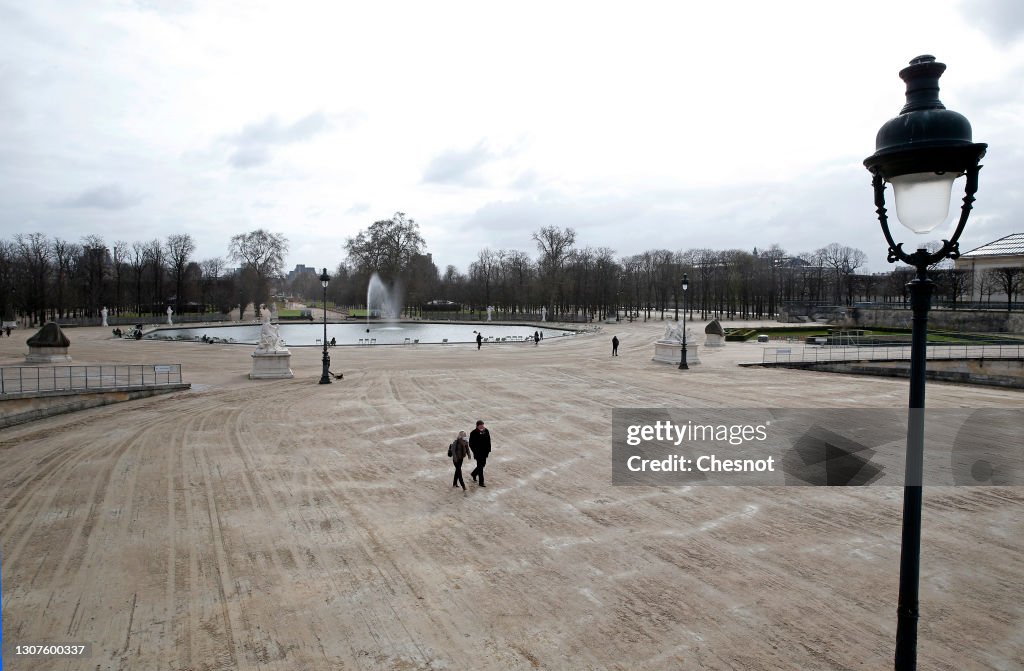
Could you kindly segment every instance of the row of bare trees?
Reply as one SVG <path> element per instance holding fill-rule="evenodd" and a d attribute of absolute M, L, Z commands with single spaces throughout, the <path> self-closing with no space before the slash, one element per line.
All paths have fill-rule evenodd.
<path fill-rule="evenodd" d="M 374 271 L 404 286 L 408 305 L 431 299 L 444 299 L 483 310 L 487 305 L 507 314 L 537 313 L 543 308 L 562 318 L 599 318 L 622 311 L 643 316 L 682 308 L 681 276 L 688 275 L 690 288 L 685 299 L 688 309 L 704 318 L 724 315 L 758 319 L 778 314 L 783 303 L 847 306 L 860 302 L 904 304 L 908 299 L 906 287 L 911 271 L 904 266 L 887 273 L 867 274 L 860 272 L 866 261 L 864 251 L 834 242 L 816 250 L 793 254 L 775 245 L 763 250 L 718 250 L 702 248 L 679 251 L 656 249 L 620 258 L 608 247 L 577 246 L 577 234 L 573 228 L 545 227 L 532 234 L 535 256 L 521 249 L 482 249 L 464 274 L 452 265 L 439 275 L 424 252 L 416 223 L 397 212 L 394 218 L 377 223 L 347 242 L 348 259 L 336 272 L 352 286 L 337 286 L 334 295 L 339 303 L 362 304 L 368 276 Z M 1005 294 L 1009 309 L 1022 287 L 1017 268 L 999 268 L 976 278 L 968 271 L 955 269 L 948 262 L 930 271 L 937 286 L 935 299 L 956 307 L 969 299 L 976 279 L 983 295 Z M 395 245 L 392 240 L 413 241 L 409 246 Z"/>
<path fill-rule="evenodd" d="M 575 229 L 544 226 L 531 235 L 535 255 L 520 249 L 481 249 L 464 274 L 452 265 L 440 273 L 428 253 L 417 222 L 398 211 L 389 219 L 378 221 L 345 242 L 346 259 L 335 268 L 328 298 L 340 305 L 363 305 L 370 276 L 376 272 L 403 292 L 405 304 L 414 308 L 434 299 L 445 299 L 482 310 L 489 305 L 506 315 L 548 313 L 555 319 L 592 319 L 625 312 L 637 316 L 686 309 L 701 316 L 771 317 L 787 302 L 820 305 L 850 305 L 862 301 L 905 304 L 910 270 L 904 266 L 879 275 L 858 273 L 866 261 L 862 250 L 835 243 L 810 252 L 792 254 L 776 245 L 761 250 L 655 249 L 619 258 L 611 248 L 579 246 Z M 33 321 L 97 316 L 104 306 L 114 315 L 137 316 L 162 313 L 169 305 L 177 312 L 228 312 L 233 306 L 266 303 L 276 291 L 318 302 L 322 289 L 315 273 L 300 274 L 287 284 L 282 274 L 289 241 L 281 234 L 259 229 L 230 238 L 226 256 L 194 260 L 195 242 L 189 234 L 171 234 L 163 240 L 106 243 L 94 234 L 73 242 L 36 233 L 0 240 L 0 317 L 27 316 Z M 1024 286 L 1024 272 L 1019 268 L 999 268 L 974 278 L 969 272 L 942 266 L 931 271 L 937 283 L 936 299 L 958 306 L 977 284 L 983 296 L 1004 296 L 1008 310 Z M 684 298 L 679 282 L 686 273 L 690 289 Z M 229 272 L 229 261 L 238 265 Z"/>
<path fill-rule="evenodd" d="M 335 275 L 344 281 L 331 288 L 335 302 L 358 305 L 364 301 L 366 282 L 373 271 L 405 288 L 406 304 L 414 306 L 431 299 L 444 299 L 483 310 L 487 305 L 507 314 L 538 313 L 543 308 L 562 319 L 599 318 L 621 311 L 644 315 L 682 308 L 681 276 L 688 274 L 690 290 L 685 298 L 688 309 L 706 318 L 710 316 L 765 317 L 778 314 L 784 301 L 818 305 L 850 305 L 862 301 L 903 304 L 907 299 L 905 284 L 910 278 L 904 268 L 878 274 L 861 274 L 867 256 L 861 250 L 835 242 L 810 252 L 792 254 L 775 245 L 763 250 L 657 249 L 619 258 L 611 248 L 578 246 L 575 229 L 548 226 L 532 234 L 535 256 L 521 249 L 482 249 L 464 273 L 450 265 L 439 275 L 425 251 L 417 224 L 400 212 L 391 219 L 377 222 L 347 242 L 348 261 L 339 265 Z M 940 267 L 931 270 L 937 285 L 936 297 L 956 305 L 970 294 L 973 279 L 969 272 Z M 992 292 L 999 284 L 994 270 L 983 279 Z M 1015 296 L 1020 286 L 1013 286 L 1007 295 Z"/>
<path fill-rule="evenodd" d="M 173 234 L 146 242 L 116 241 L 110 246 L 98 235 L 89 235 L 76 242 L 37 233 L 15 235 L 12 240 L 0 240 L 0 317 L 7 321 L 21 315 L 33 323 L 81 318 L 95 318 L 105 306 L 112 316 L 138 317 L 163 313 L 169 305 L 176 313 L 221 311 L 226 312 L 238 304 L 266 302 L 273 283 L 281 274 L 288 241 L 281 235 L 259 230 L 231 237 L 227 258 L 194 259 L 195 241 L 189 234 Z M 227 273 L 228 260 L 240 263 L 239 272 Z"/>

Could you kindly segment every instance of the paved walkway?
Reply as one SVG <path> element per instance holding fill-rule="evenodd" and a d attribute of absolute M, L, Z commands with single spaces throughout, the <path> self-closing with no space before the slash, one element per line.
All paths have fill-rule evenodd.
<path fill-rule="evenodd" d="M 703 363 L 685 372 L 650 360 L 663 322 L 604 325 L 602 333 L 533 344 L 334 348 L 332 369 L 345 380 L 319 386 L 320 350 L 293 348 L 294 380 L 249 381 L 250 347 L 109 339 L 109 329 L 68 329 L 74 363 L 181 363 L 191 391 L 70 414 L 4 430 L 0 438 L 0 541 L 3 554 L 3 643 L 92 643 L 89 662 L 5 660 L 12 669 L 773 669 L 871 669 L 891 667 L 899 557 L 901 488 L 612 487 L 610 410 L 617 407 L 903 407 L 908 381 L 736 366 L 739 360 L 761 360 L 761 345 L 739 344 L 699 352 Z M 1020 488 L 926 488 L 920 638 L 921 668 L 952 670 L 1021 668 L 1024 658 L 1024 491 Z M 453 490 L 445 447 L 459 429 L 469 430 L 477 418 L 486 420 L 495 440 L 486 489 Z M 1021 391 L 929 383 L 928 407 L 1021 407 Z M 0 364 L 21 365 L 29 332 L 0 340 Z M 612 334 L 621 339 L 620 357 L 610 357 Z"/>

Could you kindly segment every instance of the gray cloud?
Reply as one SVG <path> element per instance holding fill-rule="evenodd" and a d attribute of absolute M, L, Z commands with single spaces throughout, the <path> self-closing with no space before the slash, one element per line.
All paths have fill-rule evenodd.
<path fill-rule="evenodd" d="M 1024 34 L 1024 5 L 1018 0 L 969 0 L 961 3 L 960 10 L 966 20 L 975 25 L 988 35 L 1005 45 L 1012 44 Z"/>
<path fill-rule="evenodd" d="M 271 116 L 260 122 L 245 126 L 239 134 L 229 137 L 228 142 L 236 147 L 227 161 L 234 167 L 244 169 L 267 163 L 271 160 L 271 147 L 305 141 L 332 127 L 324 112 L 317 111 L 290 124 L 285 125 L 275 116 Z"/>
<path fill-rule="evenodd" d="M 472 186 L 478 185 L 483 181 L 478 170 L 483 166 L 496 158 L 484 145 L 484 141 L 480 141 L 477 145 L 467 150 L 447 150 L 436 156 L 429 163 L 424 171 L 422 181 L 427 183 L 450 184 Z"/>
<path fill-rule="evenodd" d="M 142 200 L 140 196 L 127 193 L 117 184 L 107 184 L 87 190 L 76 196 L 61 201 L 60 206 L 74 208 L 91 208 L 109 210 L 121 210 L 129 208 L 137 204 Z"/>
<path fill-rule="evenodd" d="M 370 203 L 359 202 L 361 203 L 355 203 L 349 208 L 345 212 L 345 214 L 361 214 L 369 211 L 370 207 Z"/>

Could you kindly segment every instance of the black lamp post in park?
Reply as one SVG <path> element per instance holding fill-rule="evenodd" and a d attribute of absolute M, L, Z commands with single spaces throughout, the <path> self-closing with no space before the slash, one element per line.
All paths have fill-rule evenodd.
<path fill-rule="evenodd" d="M 319 278 L 323 288 L 323 303 L 324 315 L 323 322 L 324 328 L 323 345 L 322 368 L 322 375 L 318 384 L 330 384 L 331 382 L 329 370 L 330 366 L 330 357 L 328 351 L 327 331 L 326 296 L 327 289 L 330 279 L 325 267 Z"/>
<path fill-rule="evenodd" d="M 895 659 L 895 670 L 902 671 L 916 669 L 916 660 L 923 472 L 927 321 L 934 284 L 927 274 L 927 267 L 946 258 L 956 259 L 960 255 L 958 241 L 971 211 L 978 184 L 979 161 L 985 155 L 987 144 L 973 143 L 970 122 L 963 116 L 945 108 L 938 98 L 938 81 L 947 66 L 924 54 L 914 59 L 899 74 L 906 83 L 906 103 L 898 116 L 886 122 L 876 134 L 876 152 L 863 162 L 873 176 L 874 199 L 883 234 L 888 245 L 888 262 L 901 261 L 915 267 L 917 277 L 908 283 L 913 316 L 908 427 Z M 923 246 L 909 254 L 896 242 L 889 228 L 885 204 L 885 183 L 893 184 L 897 217 L 903 225 L 919 235 L 928 233 L 947 220 L 954 179 L 965 175 L 965 190 L 958 222 L 952 236 L 943 240 L 940 250 L 929 252 Z"/>
<path fill-rule="evenodd" d="M 686 320 L 686 293 L 688 289 L 688 275 L 684 273 L 681 284 L 683 303 L 683 318 L 682 331 L 681 360 L 678 368 L 681 370 L 688 370 L 686 351 L 686 330 L 685 326 Z"/>

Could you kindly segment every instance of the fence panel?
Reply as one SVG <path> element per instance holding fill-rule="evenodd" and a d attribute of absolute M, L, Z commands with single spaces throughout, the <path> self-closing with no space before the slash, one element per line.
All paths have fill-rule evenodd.
<path fill-rule="evenodd" d="M 31 366 L 12 366 L 0 367 L 0 394 L 32 393 L 52 391 L 78 391 L 114 389 L 128 387 L 178 384 L 182 383 L 181 364 L 124 364 L 104 365 L 72 365 L 45 367 Z"/>
<path fill-rule="evenodd" d="M 806 347 L 796 351 L 789 347 L 766 347 L 763 351 L 762 363 L 862 361 L 910 360 L 911 349 L 910 345 L 885 346 L 840 346 Z M 1019 360 L 1024 359 L 1024 344 L 1001 344 L 929 344 L 927 348 L 927 358 L 932 360 L 967 359 L 1000 359 Z"/>

